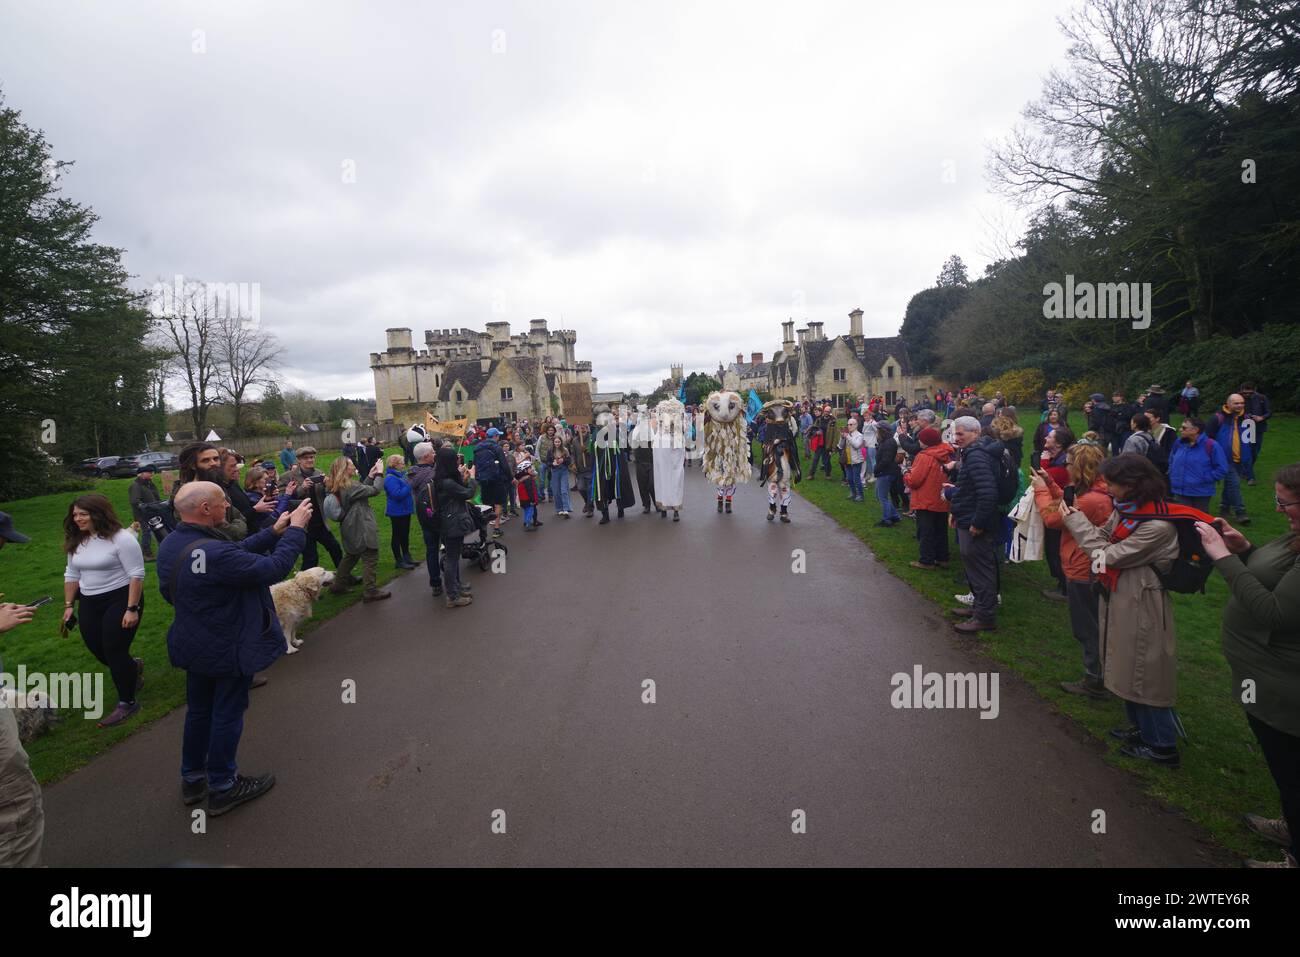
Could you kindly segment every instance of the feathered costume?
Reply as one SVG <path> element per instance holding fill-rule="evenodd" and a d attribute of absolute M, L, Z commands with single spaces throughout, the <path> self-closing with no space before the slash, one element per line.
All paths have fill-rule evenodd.
<path fill-rule="evenodd" d="M 705 408 L 703 465 L 707 480 L 716 487 L 718 511 L 726 510 L 729 514 L 736 486 L 749 478 L 749 448 L 741 398 L 737 393 L 728 391 L 712 392 L 706 399 Z"/>

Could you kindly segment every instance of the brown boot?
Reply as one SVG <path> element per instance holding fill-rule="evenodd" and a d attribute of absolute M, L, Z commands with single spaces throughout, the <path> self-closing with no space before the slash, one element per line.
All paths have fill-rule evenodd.
<path fill-rule="evenodd" d="M 996 631 L 997 627 L 994 623 L 981 621 L 972 617 L 970 620 L 954 623 L 953 627 L 956 632 L 963 635 L 973 635 L 985 631 Z"/>
<path fill-rule="evenodd" d="M 391 592 L 379 589 L 367 592 L 363 594 L 363 602 L 368 603 L 375 602 L 387 599 L 391 597 Z"/>
<path fill-rule="evenodd" d="M 1258 834 L 1268 840 L 1283 847 L 1290 847 L 1291 841 L 1288 824 L 1285 819 L 1269 819 L 1248 812 L 1244 817 L 1245 823 Z"/>
<path fill-rule="evenodd" d="M 1071 694 L 1084 695 L 1094 699 L 1101 700 L 1108 697 L 1108 693 L 1100 679 L 1087 676 L 1076 682 L 1061 682 L 1061 688 Z"/>

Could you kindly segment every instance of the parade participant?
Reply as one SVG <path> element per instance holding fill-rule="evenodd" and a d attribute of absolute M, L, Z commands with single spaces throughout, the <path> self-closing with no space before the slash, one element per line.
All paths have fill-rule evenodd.
<path fill-rule="evenodd" d="M 655 506 L 662 519 L 671 509 L 674 522 L 680 521 L 680 511 L 684 504 L 684 472 L 686 455 L 685 440 L 685 407 L 677 400 L 669 398 L 659 403 L 656 408 L 656 421 L 653 438 L 654 451 L 652 493 Z"/>
<path fill-rule="evenodd" d="M 750 445 L 745 426 L 742 401 L 737 393 L 728 391 L 712 392 L 707 398 L 705 404 L 703 466 L 707 481 L 715 487 L 717 495 L 717 512 L 730 514 L 736 486 L 747 480 Z M 754 422 L 766 423 L 766 417 L 759 415 Z"/>
<path fill-rule="evenodd" d="M 602 515 L 600 525 L 609 524 L 609 505 L 614 502 L 617 506 L 618 518 L 622 519 L 626 508 L 636 505 L 632 484 L 631 469 L 627 449 L 620 439 L 618 422 L 607 406 L 602 406 L 597 415 L 597 430 L 591 440 L 594 463 L 593 474 L 593 498 Z"/>
<path fill-rule="evenodd" d="M 654 472 L 654 431 L 649 414 L 645 406 L 640 406 L 635 426 L 631 433 L 631 455 L 634 466 L 637 485 L 643 508 L 643 514 L 648 514 L 655 499 Z"/>
<path fill-rule="evenodd" d="M 788 400 L 775 400 L 764 405 L 760 412 L 767 420 L 764 442 L 764 452 L 761 470 L 761 481 L 768 487 L 769 510 L 767 521 L 773 521 L 777 515 L 778 495 L 781 523 L 790 524 L 788 509 L 791 499 L 791 484 L 798 484 L 802 478 L 796 442 L 790 428 L 790 417 L 793 404 Z"/>

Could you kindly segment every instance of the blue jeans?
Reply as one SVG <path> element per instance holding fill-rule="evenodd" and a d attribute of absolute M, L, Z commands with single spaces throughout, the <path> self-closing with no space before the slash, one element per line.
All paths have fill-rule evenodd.
<path fill-rule="evenodd" d="M 1234 463 L 1230 462 L 1228 471 L 1224 478 L 1220 500 L 1220 510 L 1225 511 L 1232 507 L 1238 516 L 1245 514 L 1246 509 L 1241 489 L 1241 476 L 1246 467 L 1241 463 Z"/>
<path fill-rule="evenodd" d="M 1144 705 L 1125 700 L 1124 705 L 1127 718 L 1140 729 L 1143 742 L 1152 747 L 1172 748 L 1177 744 L 1177 729 L 1172 708 Z"/>
<path fill-rule="evenodd" d="M 442 589 L 441 563 L 439 559 L 440 536 L 437 530 L 421 522 L 419 526 L 426 549 L 426 557 L 425 561 L 431 589 L 438 590 Z"/>
<path fill-rule="evenodd" d="M 538 462 L 537 466 L 539 482 L 538 481 L 539 498 L 542 502 L 546 500 L 550 485 L 551 469 L 549 465 L 543 462 Z"/>
<path fill-rule="evenodd" d="M 536 514 L 537 510 L 535 505 L 529 504 L 523 505 L 523 522 L 525 527 L 533 527 L 536 521 Z"/>
<path fill-rule="evenodd" d="M 877 476 L 875 487 L 876 497 L 882 508 L 883 520 L 893 522 L 901 521 L 901 516 L 892 501 L 890 494 L 891 487 L 895 477 L 891 475 Z"/>
<path fill-rule="evenodd" d="M 570 472 L 566 469 L 553 468 L 550 472 L 550 488 L 557 512 L 570 512 Z"/>
<path fill-rule="evenodd" d="M 187 711 L 184 723 L 181 772 L 185 781 L 198 782 L 206 775 L 210 791 L 225 791 L 233 785 L 237 770 L 236 754 L 243 728 L 243 715 L 248 705 L 248 695 L 252 676 L 244 676 L 217 678 L 186 672 Z"/>
<path fill-rule="evenodd" d="M 867 472 L 873 475 L 876 463 L 876 446 L 866 447 Z"/>
<path fill-rule="evenodd" d="M 810 467 L 810 475 L 815 474 L 818 468 L 819 463 L 824 463 L 824 473 L 827 478 L 831 475 L 831 466 L 830 451 L 824 446 L 813 454 L 812 463 Z"/>
<path fill-rule="evenodd" d="M 861 497 L 863 492 L 862 463 L 852 464 L 847 466 L 847 474 L 849 481 L 852 494 L 856 497 Z"/>

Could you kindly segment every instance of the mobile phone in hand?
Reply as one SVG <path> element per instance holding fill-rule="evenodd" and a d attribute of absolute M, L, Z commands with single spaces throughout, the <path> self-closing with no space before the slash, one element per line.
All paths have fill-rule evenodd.
<path fill-rule="evenodd" d="M 1075 487 L 1072 485 L 1066 487 L 1063 491 L 1063 499 L 1066 505 L 1073 508 L 1075 504 L 1076 491 Z"/>

